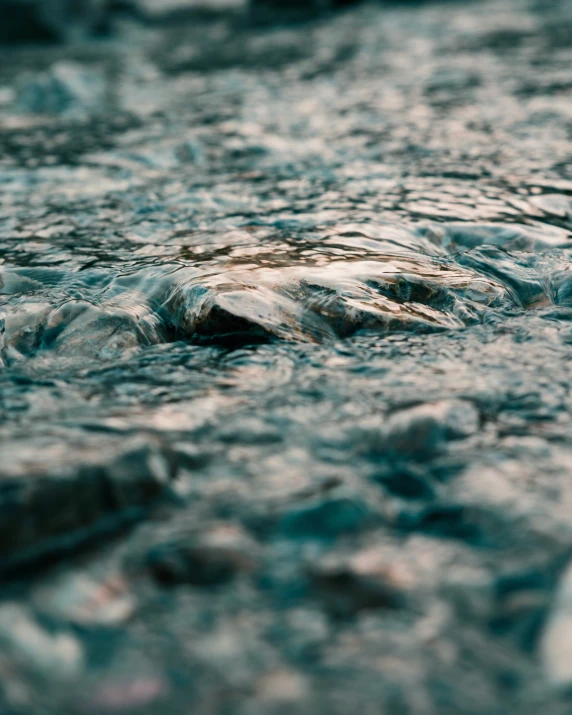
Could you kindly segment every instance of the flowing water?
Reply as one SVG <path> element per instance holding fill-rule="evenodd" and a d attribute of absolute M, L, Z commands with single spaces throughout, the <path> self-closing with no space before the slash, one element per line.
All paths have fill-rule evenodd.
<path fill-rule="evenodd" d="M 0 53 L 0 437 L 0 709 L 8 714 L 157 713 L 216 715 L 395 713 L 568 713 L 572 678 L 572 577 L 567 569 L 572 541 L 572 401 L 570 390 L 572 338 L 572 5 L 566 1 L 494 0 L 413 6 L 365 5 L 303 24 L 256 26 L 239 14 L 205 12 L 145 28 L 125 19 L 116 37 L 64 47 L 19 47 Z"/>

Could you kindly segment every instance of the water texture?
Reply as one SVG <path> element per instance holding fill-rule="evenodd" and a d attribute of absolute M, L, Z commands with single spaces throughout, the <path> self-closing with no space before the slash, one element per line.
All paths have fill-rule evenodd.
<path fill-rule="evenodd" d="M 572 5 L 564 1 L 486 0 L 474 3 L 366 4 L 298 24 L 257 24 L 238 11 L 183 14 L 155 24 L 122 18 L 115 36 L 63 46 L 23 46 L 0 49 L 0 711 L 13 714 L 343 715 L 354 712 L 423 715 L 569 713 L 572 681 L 572 519 L 572 401 L 570 391 L 572 344 Z"/>

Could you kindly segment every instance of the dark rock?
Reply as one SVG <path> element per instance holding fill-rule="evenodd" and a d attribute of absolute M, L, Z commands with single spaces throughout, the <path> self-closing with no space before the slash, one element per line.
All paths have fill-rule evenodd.
<path fill-rule="evenodd" d="M 311 592 L 323 601 L 328 611 L 337 617 L 349 617 L 361 611 L 380 609 L 395 609 L 403 607 L 406 601 L 403 585 L 399 583 L 399 577 L 388 568 L 371 570 L 360 568 L 356 559 L 345 562 L 335 561 L 318 564 L 310 569 L 309 574 Z"/>
<path fill-rule="evenodd" d="M 108 459 L 91 456 L 91 460 L 68 467 L 62 465 L 42 468 L 35 474 L 19 474 L 16 470 L 0 475 L 0 571 L 8 571 L 59 553 L 74 550 L 99 535 L 142 516 L 151 503 L 167 491 L 176 469 L 168 450 L 160 443 L 149 437 L 149 440 L 136 439 Z"/>
<path fill-rule="evenodd" d="M 422 499 L 429 500 L 433 498 L 435 493 L 430 481 L 429 475 L 413 465 L 394 465 L 390 463 L 377 469 L 372 476 L 373 481 L 379 484 L 388 492 L 393 495 L 405 499 Z"/>
<path fill-rule="evenodd" d="M 483 513 L 481 509 L 457 504 L 438 504 L 424 508 L 416 513 L 402 513 L 398 521 L 398 526 L 407 531 L 416 531 L 436 536 L 440 538 L 458 539 L 474 546 L 484 546 L 489 544 L 490 538 L 483 528 Z"/>
<path fill-rule="evenodd" d="M 245 533 L 233 526 L 220 524 L 203 531 L 182 535 L 153 547 L 147 555 L 147 567 L 157 582 L 166 586 L 186 584 L 205 587 L 218 585 L 229 581 L 239 573 L 252 571 L 256 562 L 256 550 L 254 544 Z"/>

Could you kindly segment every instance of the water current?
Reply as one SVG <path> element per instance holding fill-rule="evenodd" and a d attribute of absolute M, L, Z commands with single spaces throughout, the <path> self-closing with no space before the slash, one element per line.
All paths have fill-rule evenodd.
<path fill-rule="evenodd" d="M 269 715 L 568 713 L 572 674 L 572 576 L 567 566 L 572 542 L 572 399 L 570 391 L 572 344 L 572 3 L 528 0 L 493 0 L 471 3 L 365 4 L 304 23 L 257 26 L 238 13 L 201 13 L 145 27 L 126 19 L 112 38 L 61 46 L 0 49 L 0 634 L 0 708 L 11 715 L 105 713 Z"/>

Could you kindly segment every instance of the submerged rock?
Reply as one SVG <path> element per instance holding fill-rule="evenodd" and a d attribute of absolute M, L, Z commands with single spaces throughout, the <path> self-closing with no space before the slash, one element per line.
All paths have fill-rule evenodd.
<path fill-rule="evenodd" d="M 140 518 L 153 501 L 167 492 L 176 469 L 165 446 L 154 439 L 143 440 L 136 438 L 107 458 L 95 454 L 85 455 L 83 462 L 44 464 L 40 461 L 32 466 L 33 456 L 20 463 L 7 459 L 6 451 L 0 474 L 0 571 L 8 572 L 32 562 L 76 549 L 98 536 L 115 529 L 125 522 Z"/>
<path fill-rule="evenodd" d="M 212 337 L 244 333 L 254 338 L 274 337 L 318 342 L 337 337 L 349 337 L 359 331 L 384 332 L 406 330 L 430 331 L 461 327 L 465 321 L 472 322 L 486 306 L 502 304 L 505 299 L 505 290 L 503 286 L 476 274 L 446 265 L 440 265 L 428 259 L 412 259 L 393 256 L 380 257 L 375 261 L 333 261 L 323 267 L 260 268 L 248 271 L 235 270 L 202 279 L 194 277 L 186 286 L 184 280 L 166 304 L 178 327 L 191 337 Z"/>
<path fill-rule="evenodd" d="M 54 310 L 44 304 L 30 305 L 16 314 L 7 314 L 7 358 L 17 362 L 21 358 L 45 354 L 61 357 L 99 359 L 107 360 L 128 355 L 143 346 L 162 342 L 162 333 L 153 316 L 142 315 L 140 319 L 131 312 L 118 308 L 99 308 L 83 301 L 71 301 Z"/>
<path fill-rule="evenodd" d="M 434 492 L 429 475 L 424 472 L 415 465 L 410 463 L 400 464 L 395 464 L 391 461 L 378 467 L 372 475 L 373 481 L 379 484 L 388 492 L 393 495 L 405 499 L 422 499 L 429 500 L 434 497 Z"/>
<path fill-rule="evenodd" d="M 313 566 L 309 571 L 311 593 L 322 599 L 328 611 L 338 617 L 350 617 L 361 611 L 381 609 L 397 609 L 405 606 L 407 586 L 400 576 L 398 569 L 370 568 L 362 563 L 358 556 L 346 561 L 327 559 Z"/>
<path fill-rule="evenodd" d="M 226 342 L 231 345 L 280 339 L 319 343 L 349 337 L 361 332 L 386 333 L 399 331 L 432 332 L 453 329 L 475 322 L 490 308 L 514 305 L 504 285 L 473 272 L 428 258 L 388 255 L 365 261 L 330 261 L 323 266 L 301 265 L 250 268 L 239 265 L 212 273 L 189 266 L 165 266 L 163 271 L 148 267 L 126 275 L 112 275 L 101 272 L 68 273 L 60 270 L 10 269 L 2 270 L 0 292 L 6 295 L 6 345 L 27 356 L 46 349 L 62 355 L 112 358 L 135 348 L 180 337 L 197 342 Z"/>

